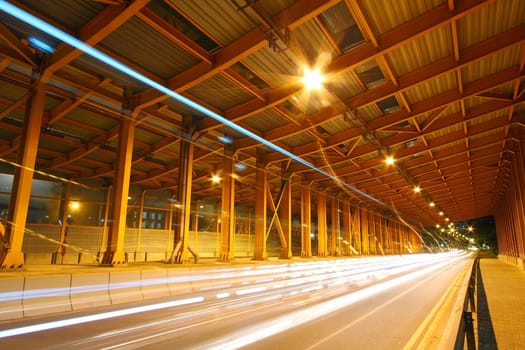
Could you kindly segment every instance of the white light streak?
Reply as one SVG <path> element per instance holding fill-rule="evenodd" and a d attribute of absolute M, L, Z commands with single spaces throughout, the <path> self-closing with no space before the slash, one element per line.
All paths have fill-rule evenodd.
<path fill-rule="evenodd" d="M 178 300 L 143 306 L 130 308 L 78 317 L 43 323 L 4 330 L 0 330 L 0 339 L 3 338 L 20 335 L 58 328 L 86 323 L 123 316 L 173 307 L 197 303 L 204 301 L 204 298 L 199 296 L 191 298 Z"/>
<path fill-rule="evenodd" d="M 14 17 L 54 37 L 108 65 L 162 93 L 196 110 L 258 142 L 315 171 L 331 179 L 354 192 L 383 206 L 388 207 L 385 203 L 350 185 L 330 173 L 299 157 L 287 150 L 240 126 L 220 115 L 177 93 L 134 70 L 118 61 L 110 56 L 83 42 L 63 31 L 4 0 L 0 0 L 0 9 Z"/>

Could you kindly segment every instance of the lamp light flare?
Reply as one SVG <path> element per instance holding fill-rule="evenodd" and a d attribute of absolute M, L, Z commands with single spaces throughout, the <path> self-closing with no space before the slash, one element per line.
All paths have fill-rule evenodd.
<path fill-rule="evenodd" d="M 305 67 L 304 70 L 303 82 L 305 86 L 308 90 L 315 90 L 321 88 L 324 81 L 324 78 L 319 69 L 316 68 L 312 69 Z"/>
<path fill-rule="evenodd" d="M 212 175 L 212 183 L 220 183 L 221 179 L 221 177 L 217 175 Z"/>
<path fill-rule="evenodd" d="M 388 165 L 393 165 L 395 162 L 395 160 L 393 156 L 387 156 L 385 159 L 385 163 Z"/>
<path fill-rule="evenodd" d="M 415 194 L 416 193 L 420 193 L 421 189 L 420 186 L 415 186 L 414 189 Z"/>
<path fill-rule="evenodd" d="M 431 207 L 434 207 L 435 205 L 435 204 L 433 201 L 429 203 L 430 208 Z"/>

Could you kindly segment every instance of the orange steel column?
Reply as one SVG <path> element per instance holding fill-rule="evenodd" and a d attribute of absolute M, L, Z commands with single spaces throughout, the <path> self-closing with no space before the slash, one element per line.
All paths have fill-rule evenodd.
<path fill-rule="evenodd" d="M 177 199 L 178 206 L 176 207 L 175 216 L 174 247 L 170 259 L 171 263 L 183 263 L 189 261 L 189 254 L 188 245 L 191 208 L 192 177 L 193 169 L 193 161 L 194 143 L 182 138 L 180 145 Z M 192 131 L 192 120 L 191 116 L 184 115 L 183 122 L 185 132 L 191 135 Z"/>
<path fill-rule="evenodd" d="M 311 192 L 309 183 L 303 182 L 301 192 L 301 257 L 312 257 L 311 244 Z"/>
<path fill-rule="evenodd" d="M 317 237 L 318 241 L 318 256 L 327 256 L 327 228 L 326 205 L 326 194 L 323 192 L 319 192 L 317 199 L 317 225 L 318 233 Z"/>
<path fill-rule="evenodd" d="M 33 71 L 32 85 L 29 91 L 21 137 L 17 157 L 17 166 L 15 170 L 7 218 L 5 238 L 8 244 L 0 255 L 0 265 L 2 269 L 11 269 L 22 268 L 24 265 L 24 257 L 22 251 L 22 247 L 29 204 L 34 170 L 38 150 L 38 146 L 41 130 L 44 111 L 44 102 L 45 98 L 46 84 L 38 79 L 39 72 Z"/>
<path fill-rule="evenodd" d="M 70 200 L 71 188 L 71 181 L 68 181 L 63 187 L 64 194 L 61 201 L 61 220 L 62 224 L 61 227 L 59 245 L 58 245 L 54 260 L 52 263 L 57 264 L 57 256 L 60 255 L 63 257 L 66 251 L 64 244 L 66 240 L 66 234 L 68 230 L 67 218 L 69 211 Z"/>
<path fill-rule="evenodd" d="M 234 201 L 235 197 L 235 189 L 234 168 L 233 153 L 231 149 L 225 149 L 225 155 L 223 163 L 223 177 L 221 209 L 221 233 L 220 231 L 221 239 L 219 258 L 220 261 L 230 261 L 234 259 L 235 239 L 234 225 L 235 221 Z"/>
<path fill-rule="evenodd" d="M 517 145 L 516 164 L 517 171 L 516 181 L 519 187 L 520 208 L 519 217 L 521 224 L 522 229 L 519 235 L 518 239 L 522 242 L 522 246 L 525 246 L 525 131 L 520 134 L 521 138 L 518 138 L 519 142 Z M 521 256 L 522 260 L 525 259 L 525 251 L 521 251 L 522 255 Z"/>
<path fill-rule="evenodd" d="M 336 256 L 341 254 L 340 247 L 340 219 L 339 200 L 335 197 L 331 197 L 331 233 L 330 255 Z"/>
<path fill-rule="evenodd" d="M 350 246 L 354 244 L 352 240 L 352 224 L 351 219 L 352 221 L 350 206 L 350 202 L 344 201 L 342 205 L 343 207 L 343 236 L 342 255 L 352 255 L 353 251 L 352 253 Z"/>
<path fill-rule="evenodd" d="M 355 249 L 357 250 L 359 254 L 364 254 L 363 250 L 363 246 L 361 236 L 361 212 L 359 206 L 358 206 L 354 208 L 354 213 L 352 221 L 353 224 L 352 227 L 353 244 Z"/>
<path fill-rule="evenodd" d="M 368 221 L 368 211 L 364 208 L 360 208 L 361 234 L 362 250 L 362 254 L 363 254 L 371 255 L 370 248 L 369 224 Z"/>
<path fill-rule="evenodd" d="M 112 223 L 109 229 L 106 247 L 102 261 L 102 265 L 121 265 L 126 263 L 124 253 L 124 246 L 128 201 L 133 149 L 135 122 L 127 116 L 122 116 L 120 122 L 120 127 L 117 154 L 116 169 L 113 190 L 113 199 L 111 215 Z"/>
<path fill-rule="evenodd" d="M 284 173 L 283 177 L 286 182 L 282 199 L 279 209 L 280 216 L 282 229 L 283 229 L 286 246 L 281 247 L 280 258 L 283 259 L 290 259 L 292 256 L 292 188 L 291 176 Z"/>
<path fill-rule="evenodd" d="M 378 254 L 377 249 L 377 241 L 376 220 L 376 215 L 371 211 L 367 211 L 368 225 L 369 248 L 369 254 L 377 255 Z"/>
<path fill-rule="evenodd" d="M 263 260 L 267 258 L 266 241 L 267 233 L 266 235 L 267 223 L 267 193 L 266 189 L 267 183 L 267 174 L 265 170 L 265 163 L 258 158 L 262 156 L 258 153 L 257 157 L 256 174 L 256 181 L 255 226 L 255 235 L 254 258 L 256 260 Z"/>
<path fill-rule="evenodd" d="M 525 257 L 525 251 L 523 239 L 523 233 L 525 229 L 525 223 L 523 220 L 523 202 L 521 194 L 521 189 L 519 175 L 520 177 L 517 161 L 520 156 L 517 151 L 513 160 L 511 166 L 512 175 L 510 181 L 510 191 L 512 202 L 512 210 L 513 218 L 515 229 L 517 245 L 518 249 L 518 253 L 517 257 L 521 258 Z"/>

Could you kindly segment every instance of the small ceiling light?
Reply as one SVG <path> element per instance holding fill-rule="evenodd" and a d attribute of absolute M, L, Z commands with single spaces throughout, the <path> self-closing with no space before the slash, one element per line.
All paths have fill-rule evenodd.
<path fill-rule="evenodd" d="M 417 184 L 414 188 L 414 192 L 417 193 L 418 193 L 422 190 L 421 189 Z"/>
<path fill-rule="evenodd" d="M 435 204 L 432 200 L 429 204 L 430 207 L 434 207 L 435 205 Z"/>
<path fill-rule="evenodd" d="M 471 232 L 473 231 L 473 227 L 472 226 L 468 226 L 468 231 Z"/>
<path fill-rule="evenodd" d="M 440 225 L 438 224 L 436 224 L 436 228 L 440 228 Z"/>
<path fill-rule="evenodd" d="M 70 203 L 71 209 L 75 210 L 79 208 L 79 203 L 75 201 Z"/>
<path fill-rule="evenodd" d="M 444 215 L 443 211 L 439 211 L 439 216 L 443 216 Z"/>
<path fill-rule="evenodd" d="M 310 69 L 305 67 L 304 70 L 304 75 L 302 80 L 305 86 L 308 90 L 313 90 L 321 88 L 324 81 L 324 78 L 319 70 L 320 69 Z"/>
<path fill-rule="evenodd" d="M 220 183 L 221 179 L 220 176 L 216 175 L 212 175 L 212 183 Z"/>
<path fill-rule="evenodd" d="M 390 155 L 385 158 L 385 163 L 388 165 L 393 165 L 395 162 L 395 160 L 393 156 Z"/>
<path fill-rule="evenodd" d="M 448 223 L 449 219 L 448 217 L 444 219 L 446 220 L 444 221 L 447 221 Z"/>

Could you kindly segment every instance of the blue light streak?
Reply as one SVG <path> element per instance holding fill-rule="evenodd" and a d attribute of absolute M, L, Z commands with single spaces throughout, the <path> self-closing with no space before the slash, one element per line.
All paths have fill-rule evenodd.
<path fill-rule="evenodd" d="M 52 53 L 54 52 L 54 48 L 53 47 L 38 39 L 34 37 L 29 37 L 28 40 L 29 43 L 36 48 L 44 52 L 45 53 Z"/>
<path fill-rule="evenodd" d="M 335 181 L 345 187 L 364 197 L 369 199 L 383 206 L 388 207 L 386 204 L 372 196 L 348 184 L 337 177 L 279 146 L 240 126 L 218 114 L 173 91 L 162 85 L 137 72 L 106 54 L 83 42 L 23 10 L 9 3 L 5 0 L 0 0 L 0 10 L 7 13 L 44 32 L 91 56 L 108 65 L 164 94 L 169 96 L 182 103 L 247 136 L 277 152 Z"/>

